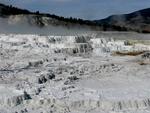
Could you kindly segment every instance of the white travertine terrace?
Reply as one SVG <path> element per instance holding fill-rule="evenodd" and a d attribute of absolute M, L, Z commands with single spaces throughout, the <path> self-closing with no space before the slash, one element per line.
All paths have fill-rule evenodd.
<path fill-rule="evenodd" d="M 149 40 L 145 40 L 117 39 L 113 37 L 99 37 L 95 35 L 62 36 L 51 36 L 31 35 L 9 34 L 1 34 L 0 37 L 0 113 L 72 113 L 150 113 L 150 74 L 149 66 L 150 56 L 150 44 L 148 44 Z M 140 51 L 146 51 L 138 56 L 113 56 L 112 53 L 117 52 L 137 52 Z M 140 65 L 141 61 L 144 65 Z"/>

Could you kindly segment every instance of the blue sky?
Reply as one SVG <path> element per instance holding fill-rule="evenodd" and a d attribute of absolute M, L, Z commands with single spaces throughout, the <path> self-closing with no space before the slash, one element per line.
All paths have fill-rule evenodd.
<path fill-rule="evenodd" d="M 75 17 L 86 19 L 94 20 L 97 19 L 101 19 L 114 14 L 120 14 L 129 13 L 138 10 L 146 8 L 150 8 L 150 0 L 0 0 L 1 3 L 10 4 L 14 5 L 18 7 L 28 9 L 34 11 L 38 10 L 41 12 L 51 13 L 56 14 L 61 16 L 70 17 L 70 16 Z"/>

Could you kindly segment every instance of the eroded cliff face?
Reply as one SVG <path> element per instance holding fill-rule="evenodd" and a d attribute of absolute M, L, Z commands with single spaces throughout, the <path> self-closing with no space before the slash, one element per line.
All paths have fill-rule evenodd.
<path fill-rule="evenodd" d="M 93 34 L 89 34 L 72 36 L 53 36 L 31 35 L 7 34 L 0 34 L 0 94 L 0 112 L 5 113 L 42 113 L 40 112 L 49 113 L 86 113 L 84 112 L 93 113 L 125 113 L 148 113 L 150 106 L 150 99 L 149 66 L 150 57 L 149 52 L 150 48 L 148 39 L 143 40 L 131 39 L 118 39 L 113 36 L 109 37 L 106 37 Z"/>

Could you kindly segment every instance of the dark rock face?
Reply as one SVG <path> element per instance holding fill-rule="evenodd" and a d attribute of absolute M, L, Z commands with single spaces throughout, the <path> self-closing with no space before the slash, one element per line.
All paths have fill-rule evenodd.
<path fill-rule="evenodd" d="M 143 59 L 150 59 L 150 52 L 145 52 L 142 56 Z"/>
<path fill-rule="evenodd" d="M 38 83 L 41 84 L 45 83 L 49 80 L 55 79 L 55 74 L 51 73 L 49 73 L 45 75 L 41 75 L 38 79 Z"/>
<path fill-rule="evenodd" d="M 42 77 L 38 78 L 38 83 L 41 84 L 46 83 L 47 82 L 47 78 L 46 80 L 45 76 L 40 76 Z"/>
<path fill-rule="evenodd" d="M 32 99 L 30 95 L 25 91 L 24 92 L 24 100 L 27 100 Z"/>
<path fill-rule="evenodd" d="M 67 78 L 67 82 L 66 80 L 64 84 L 66 85 L 71 84 L 78 80 L 79 78 L 76 76 L 71 76 Z"/>
<path fill-rule="evenodd" d="M 51 80 L 54 79 L 55 79 L 55 74 L 51 73 L 49 74 L 47 74 L 47 78 Z"/>

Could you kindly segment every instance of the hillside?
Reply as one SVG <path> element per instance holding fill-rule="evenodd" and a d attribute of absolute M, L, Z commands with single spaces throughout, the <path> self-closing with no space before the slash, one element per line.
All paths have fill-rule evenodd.
<path fill-rule="evenodd" d="M 1 32 L 5 32 L 9 31 L 15 33 L 36 33 L 40 32 L 41 33 L 57 32 L 59 33 L 68 32 L 77 32 L 88 31 L 92 29 L 94 30 L 98 30 L 101 28 L 98 26 L 96 26 L 94 22 L 86 20 L 78 19 L 70 17 L 71 18 L 66 18 L 52 14 L 40 13 L 39 11 L 35 12 L 31 12 L 27 10 L 23 9 L 15 8 L 17 7 L 7 6 L 3 4 L 0 4 L 0 25 L 5 27 L 0 29 Z M 59 31 L 56 31 L 57 30 Z M 32 31 L 34 32 L 31 32 Z"/>
<path fill-rule="evenodd" d="M 119 31 L 119 28 L 122 32 L 122 30 L 125 31 L 133 31 L 145 33 L 149 33 L 150 31 L 150 8 L 146 8 L 148 9 L 145 9 L 138 11 L 128 14 L 116 15 L 111 16 L 105 19 L 100 20 L 96 20 L 95 22 L 100 25 L 103 26 L 104 30 L 115 29 L 116 27 Z"/>
<path fill-rule="evenodd" d="M 0 28 L 0 32 L 5 33 L 31 33 L 38 33 L 42 34 L 57 33 L 59 34 L 68 32 L 71 33 L 80 33 L 92 31 L 131 31 L 143 33 L 150 33 L 150 8 L 138 11 L 128 14 L 117 15 L 113 15 L 105 19 L 90 21 L 92 20 L 86 20 L 75 18 L 69 17 L 71 18 L 67 18 L 53 14 L 41 13 L 39 11 L 35 12 L 32 12 L 24 9 L 20 9 L 12 6 L 8 6 L 3 4 L 0 4 L 0 26 L 4 26 Z"/>

